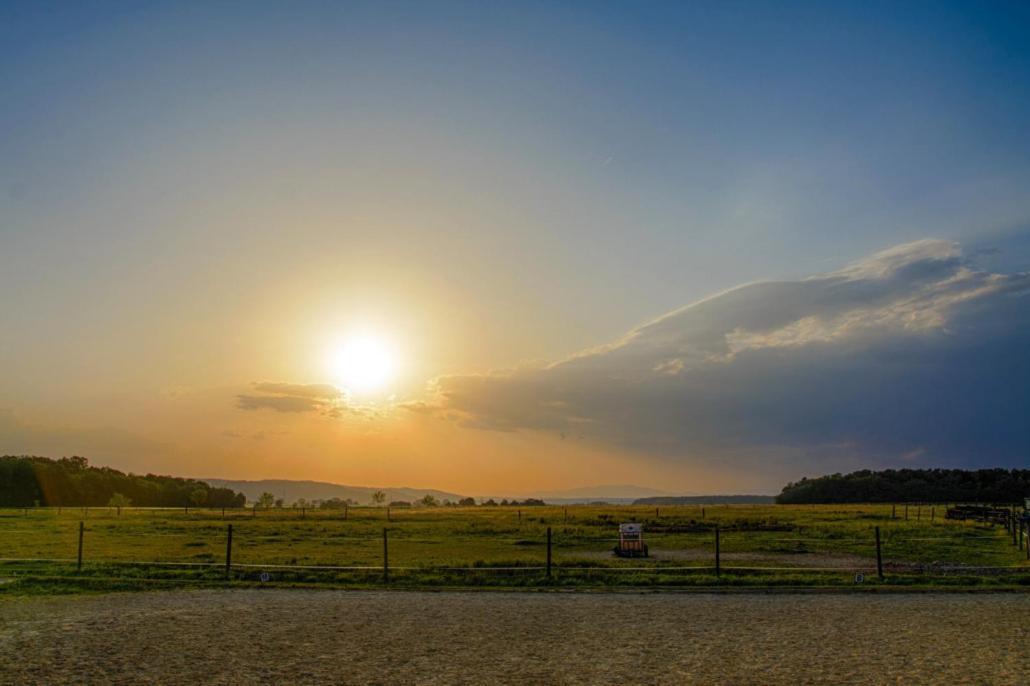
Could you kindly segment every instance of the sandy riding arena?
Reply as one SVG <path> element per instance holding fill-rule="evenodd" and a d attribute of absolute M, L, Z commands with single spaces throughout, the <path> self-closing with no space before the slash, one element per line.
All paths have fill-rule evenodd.
<path fill-rule="evenodd" d="M 324 683 L 347 684 L 471 684 L 504 683 L 559 684 L 838 684 L 1011 684 L 1026 683 L 1030 653 L 1030 594 L 825 595 L 777 595 L 401 592 L 243 590 L 145 593 L 86 597 L 17 598 L 0 601 L 0 684 L 245 684 Z"/>

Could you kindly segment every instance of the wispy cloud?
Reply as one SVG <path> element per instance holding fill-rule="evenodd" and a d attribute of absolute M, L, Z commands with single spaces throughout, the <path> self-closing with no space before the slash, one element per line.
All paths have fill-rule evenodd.
<path fill-rule="evenodd" d="M 343 392 L 336 387 L 328 384 L 305 384 L 261 382 L 253 384 L 255 390 L 263 393 L 323 400 L 337 399 L 343 396 Z"/>
<path fill-rule="evenodd" d="M 343 392 L 330 384 L 306 384 L 259 382 L 253 384 L 253 389 L 263 395 L 242 394 L 237 396 L 236 408 L 249 411 L 265 409 L 286 413 L 320 412 L 328 414 L 337 414 L 339 403 L 343 398 Z"/>

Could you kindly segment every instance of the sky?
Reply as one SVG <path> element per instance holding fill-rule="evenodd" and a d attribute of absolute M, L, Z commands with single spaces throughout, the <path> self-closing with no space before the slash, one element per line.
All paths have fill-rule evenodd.
<path fill-rule="evenodd" d="M 239 2 L 105 3 L 0 3 L 0 446 L 0 454 L 80 455 L 125 470 L 227 478 L 303 478 L 363 485 L 416 485 L 472 494 L 525 493 L 607 483 L 631 483 L 681 493 L 766 492 L 804 476 L 865 468 L 1019 466 L 1030 464 L 1030 276 L 1030 8 L 1024 3 Z M 380 364 L 382 374 L 364 388 L 355 379 Z"/>

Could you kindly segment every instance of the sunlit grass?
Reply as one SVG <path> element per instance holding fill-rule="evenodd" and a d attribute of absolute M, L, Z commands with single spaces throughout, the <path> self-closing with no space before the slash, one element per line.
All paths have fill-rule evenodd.
<path fill-rule="evenodd" d="M 895 584 L 915 575 L 923 582 L 942 573 L 978 583 L 998 583 L 997 573 L 976 568 L 1019 566 L 1027 576 L 1030 568 L 1002 526 L 944 520 L 942 507 L 909 508 L 907 521 L 900 507 L 893 518 L 891 505 L 778 506 L 721 505 L 717 506 L 612 506 L 429 508 L 419 509 L 351 508 L 347 512 L 319 510 L 223 511 L 89 508 L 0 510 L 0 555 L 8 572 L 30 576 L 69 575 L 160 581 L 216 582 L 223 577 L 228 524 L 233 525 L 233 577 L 247 580 L 263 569 L 271 570 L 277 582 L 295 581 L 357 585 L 381 582 L 384 529 L 388 534 L 389 564 L 396 584 L 532 586 L 542 584 L 667 586 L 816 585 L 851 583 L 858 570 L 875 579 L 875 526 L 880 528 L 885 571 Z M 651 557 L 626 560 L 612 555 L 619 522 L 643 521 Z M 552 529 L 552 578 L 544 579 L 547 528 Z M 83 572 L 75 571 L 79 524 L 84 525 Z M 722 576 L 715 577 L 715 531 L 719 529 Z M 188 563 L 196 567 L 149 566 L 140 563 Z M 304 567 L 350 567 L 370 569 L 308 570 Z M 15 560 L 59 560 L 65 562 L 19 562 Z"/>

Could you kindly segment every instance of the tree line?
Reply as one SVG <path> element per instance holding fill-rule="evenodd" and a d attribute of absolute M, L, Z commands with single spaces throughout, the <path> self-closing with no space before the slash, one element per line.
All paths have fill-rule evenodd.
<path fill-rule="evenodd" d="M 788 483 L 776 498 L 778 504 L 830 503 L 917 502 L 954 502 L 1011 504 L 1022 503 L 1025 497 L 1030 497 L 1030 470 L 983 469 L 977 470 L 943 469 L 891 469 L 879 471 L 863 470 L 847 474 L 835 474 L 814 478 L 804 478 L 797 482 Z"/>
<path fill-rule="evenodd" d="M 213 487 L 204 482 L 192 479 L 150 474 L 144 476 L 124 473 L 112 468 L 90 466 L 86 458 L 77 456 L 56 459 L 33 456 L 1 456 L 0 461 L 0 507 L 63 506 L 111 506 L 124 507 L 130 505 L 149 507 L 241 507 L 245 505 L 245 496 L 230 489 Z"/>

